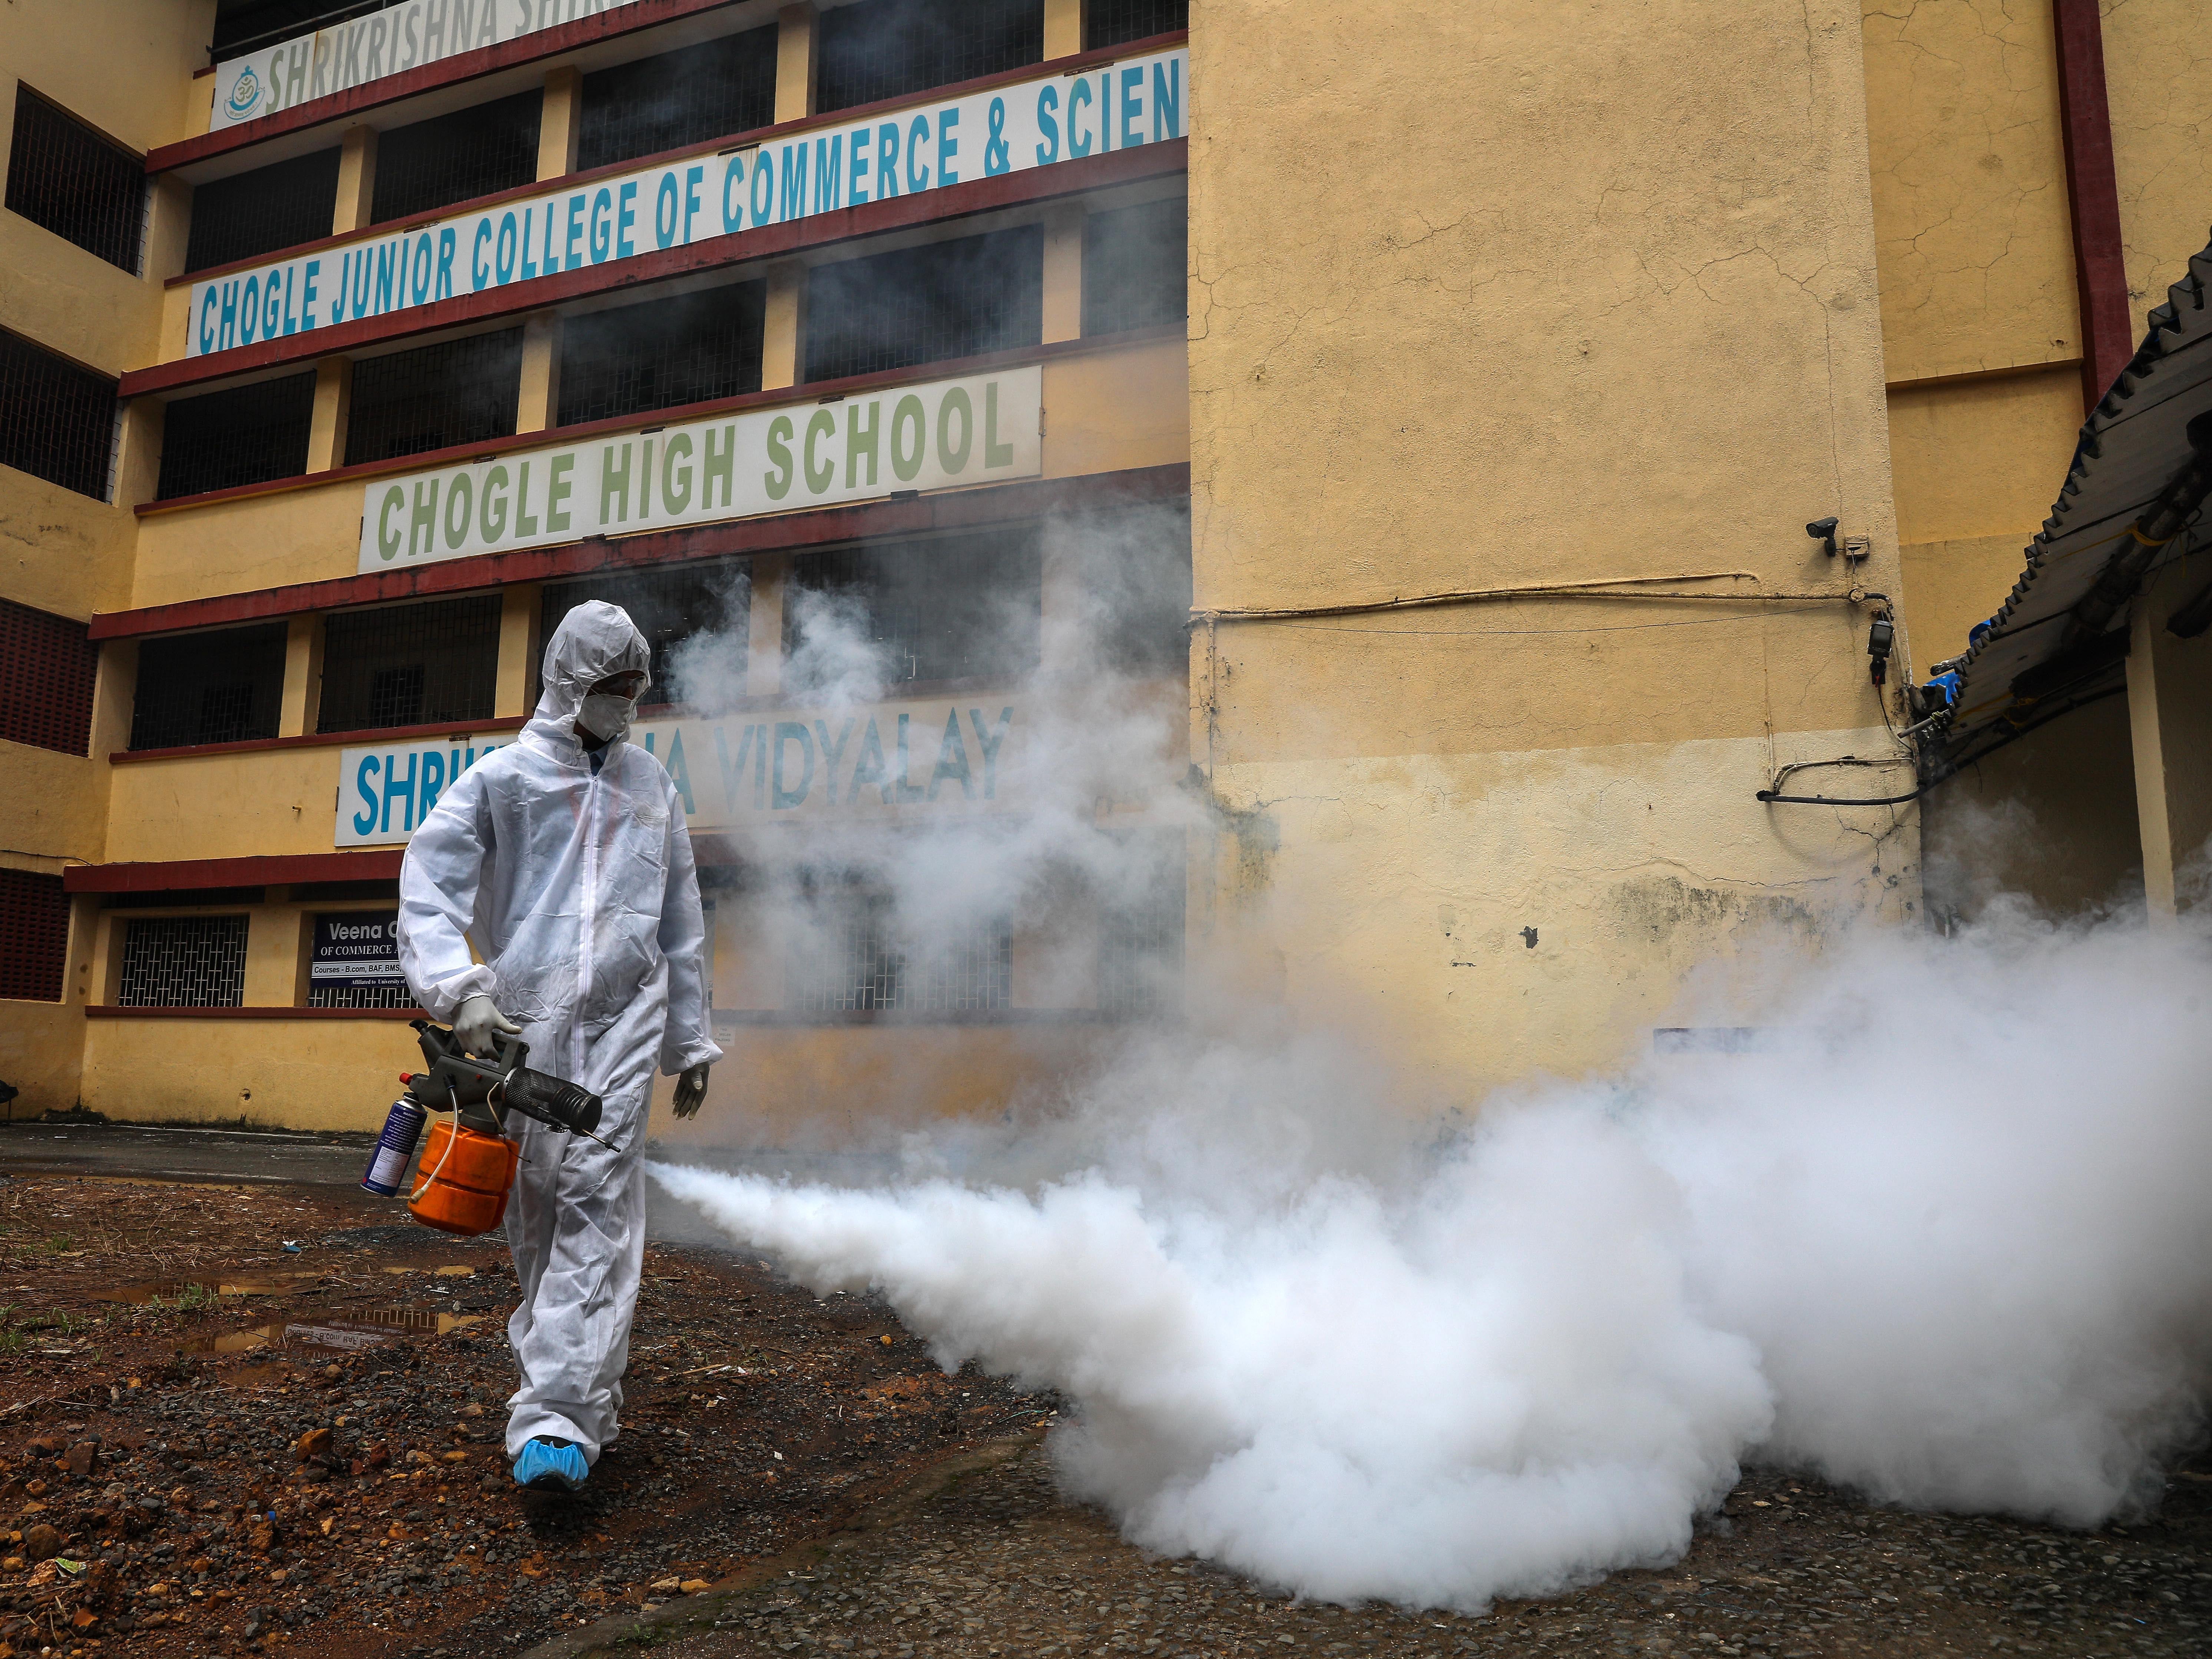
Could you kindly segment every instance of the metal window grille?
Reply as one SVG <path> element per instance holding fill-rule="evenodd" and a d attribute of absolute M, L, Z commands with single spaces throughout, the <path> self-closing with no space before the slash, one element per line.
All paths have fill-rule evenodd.
<path fill-rule="evenodd" d="M 99 655 L 85 623 L 0 599 L 0 739 L 77 756 L 87 755 Z"/>
<path fill-rule="evenodd" d="M 1037 0 L 864 0 L 823 14 L 819 23 L 817 109 L 825 113 L 1039 63 L 1043 56 L 1043 8 Z"/>
<path fill-rule="evenodd" d="M 761 390 L 765 283 L 739 283 L 568 319 L 562 330 L 557 422 L 565 425 L 707 401 Z"/>
<path fill-rule="evenodd" d="M 403 983 L 370 987 L 310 987 L 306 1006 L 315 1008 L 414 1010 L 418 1005 L 413 993 Z"/>
<path fill-rule="evenodd" d="M 330 148 L 200 185 L 193 191 L 185 270 L 194 271 L 240 261 L 331 235 L 342 151 Z"/>
<path fill-rule="evenodd" d="M 532 182 L 536 178 L 543 93 L 534 90 L 384 132 L 378 141 L 372 202 L 372 222 L 385 222 Z"/>
<path fill-rule="evenodd" d="M 1041 227 L 1028 226 L 817 267 L 809 276 L 805 378 L 810 381 L 886 370 L 1037 344 L 1042 337 L 1042 236 Z"/>
<path fill-rule="evenodd" d="M 784 608 L 786 654 L 795 654 L 831 631 L 853 632 L 880 654 L 884 672 L 894 683 L 1019 675 L 1034 668 L 1038 659 L 1042 595 L 1042 559 L 1038 526 L 1025 525 L 957 537 L 841 550 L 795 561 L 792 579 L 799 596 Z"/>
<path fill-rule="evenodd" d="M 171 402 L 165 411 L 162 452 L 156 495 L 163 500 L 301 475 L 306 471 L 315 396 L 316 372 L 308 372 Z"/>
<path fill-rule="evenodd" d="M 118 1006 L 131 1007 L 235 1007 L 242 1005 L 248 923 L 246 915 L 132 919 L 126 922 Z"/>
<path fill-rule="evenodd" d="M 890 896 L 849 884 L 814 892 L 813 921 L 787 979 L 796 1011 L 813 1014 L 904 1012 L 949 1014 L 1005 1009 L 1012 1005 L 1012 927 L 1008 918 L 989 918 L 931 939 L 907 938 Z"/>
<path fill-rule="evenodd" d="M 5 202 L 6 208 L 135 276 L 138 272 L 145 210 L 143 158 L 112 141 L 21 83 L 18 83 Z"/>
<path fill-rule="evenodd" d="M 274 738 L 277 732 L 285 668 L 287 626 L 276 623 L 148 641 L 140 645 L 130 748 L 135 750 Z"/>
<path fill-rule="evenodd" d="M 523 330 L 515 328 L 445 342 L 356 362 L 353 372 L 346 453 L 348 465 L 378 461 L 514 434 L 519 397 Z"/>
<path fill-rule="evenodd" d="M 1083 261 L 1083 333 L 1088 336 L 1185 322 L 1187 315 L 1187 199 L 1176 197 L 1088 216 L 1085 224 Z"/>
<path fill-rule="evenodd" d="M 742 693 L 747 661 L 750 565 L 747 561 L 726 561 L 668 570 L 630 573 L 546 586 L 542 598 L 541 637 L 548 641 L 571 608 L 591 599 L 621 605 L 647 641 L 651 652 L 651 684 L 643 698 L 647 707 L 684 702 L 714 706 Z"/>
<path fill-rule="evenodd" d="M 1091 51 L 1110 47 L 1164 33 L 1188 30 L 1189 0 L 1088 0 L 1085 15 L 1085 50 Z"/>
<path fill-rule="evenodd" d="M 0 1000 L 58 1001 L 63 999 L 68 946 L 70 906 L 61 877 L 18 870 L 0 870 Z"/>
<path fill-rule="evenodd" d="M 1180 836 L 1166 836 L 1145 850 L 1121 890 L 1109 895 L 1102 908 L 1098 969 L 1100 1012 L 1111 1019 L 1151 1018 L 1174 1009 L 1180 1002 L 1184 957 L 1186 884 L 1185 854 Z"/>
<path fill-rule="evenodd" d="M 116 381 L 81 367 L 16 335 L 0 329 L 0 463 L 103 502 L 108 499 L 118 410 Z"/>
<path fill-rule="evenodd" d="M 769 125 L 772 123 L 778 30 L 773 24 L 587 75 L 582 80 L 577 167 L 586 169 Z"/>
<path fill-rule="evenodd" d="M 496 593 L 459 599 L 404 605 L 330 615 L 325 620 L 319 732 L 368 730 L 485 719 L 493 712 L 502 600 Z"/>

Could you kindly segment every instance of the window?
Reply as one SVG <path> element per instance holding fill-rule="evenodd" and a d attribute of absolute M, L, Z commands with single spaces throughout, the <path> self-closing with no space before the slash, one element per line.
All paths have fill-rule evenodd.
<path fill-rule="evenodd" d="M 541 637 L 548 641 L 570 609 L 590 599 L 621 605 L 647 639 L 651 649 L 651 686 L 643 697 L 647 707 L 684 702 L 722 708 L 744 693 L 750 567 L 742 560 L 659 571 L 640 572 L 550 586 L 543 592 Z"/>
<path fill-rule="evenodd" d="M 1187 198 L 1177 197 L 1089 216 L 1085 221 L 1083 256 L 1083 332 L 1085 337 L 1186 322 L 1187 313 Z"/>
<path fill-rule="evenodd" d="M 1103 49 L 1170 32 L 1182 32 L 1188 30 L 1188 0 L 1088 0 L 1085 15 L 1084 48 L 1087 51 Z"/>
<path fill-rule="evenodd" d="M 346 452 L 348 465 L 376 461 L 514 434 L 520 392 L 522 329 L 514 328 L 358 361 L 354 365 Z"/>
<path fill-rule="evenodd" d="M 81 123 L 58 106 L 18 83 L 5 205 L 9 210 L 133 275 L 138 270 L 144 213 L 143 159 Z"/>
<path fill-rule="evenodd" d="M 406 217 L 532 182 L 537 175 L 539 124 L 544 94 L 533 90 L 382 133 L 378 142 L 372 199 L 373 223 Z"/>
<path fill-rule="evenodd" d="M 166 409 L 157 497 L 165 500 L 303 474 L 306 470 L 317 375 L 309 372 L 171 402 Z"/>
<path fill-rule="evenodd" d="M 331 235 L 341 151 L 331 148 L 200 185 L 194 189 L 185 269 L 190 272 L 246 260 L 272 252 Z"/>
<path fill-rule="evenodd" d="M 1039 0 L 864 0 L 825 13 L 819 21 L 817 110 L 824 113 L 1012 70 L 1042 61 L 1044 9 Z"/>
<path fill-rule="evenodd" d="M 1042 337 L 1042 229 L 1033 225 L 817 267 L 809 277 L 805 379 L 811 381 L 881 371 L 1037 344 Z"/>
<path fill-rule="evenodd" d="M 1173 1010 L 1180 1000 L 1184 949 L 1186 866 L 1181 835 L 1170 832 L 1133 842 L 1116 890 L 1106 895 L 1102 908 L 1098 976 L 1100 1012 L 1111 1019 L 1148 1018 Z"/>
<path fill-rule="evenodd" d="M 237 915 L 131 919 L 125 921 L 118 1006 L 131 1007 L 235 1007 L 242 1005 L 248 917 Z"/>
<path fill-rule="evenodd" d="M 108 496 L 117 413 L 116 382 L 45 349 L 16 335 L 0 329 L 0 463 L 103 502 Z"/>
<path fill-rule="evenodd" d="M 0 599 L 0 739 L 77 756 L 87 755 L 99 654 L 84 623 Z"/>
<path fill-rule="evenodd" d="M 326 618 L 319 732 L 350 732 L 483 720 L 493 714 L 502 601 L 497 593 L 466 599 L 396 605 L 331 615 Z"/>
<path fill-rule="evenodd" d="M 140 645 L 130 749 L 137 750 L 267 738 L 276 736 L 285 671 L 287 626 L 276 623 L 147 641 Z"/>
<path fill-rule="evenodd" d="M 855 642 L 878 653 L 882 672 L 893 683 L 1018 675 L 1034 668 L 1038 659 L 1042 566 L 1037 528 L 1024 526 L 959 537 L 858 548 L 796 560 L 785 609 L 785 649 L 803 679 L 811 661 L 829 663 L 847 656 Z"/>
<path fill-rule="evenodd" d="M 69 902 L 61 877 L 11 869 L 0 870 L 0 1000 L 58 1001 L 63 999 L 69 937 Z"/>
<path fill-rule="evenodd" d="M 766 126 L 773 122 L 777 28 L 771 25 L 586 75 L 582 81 L 577 167 L 586 169 Z"/>
<path fill-rule="evenodd" d="M 1086 514 L 1071 523 L 1066 545 L 1072 549 L 1090 623 L 1089 632 L 1102 665 L 1125 675 L 1181 677 L 1188 673 L 1192 589 L 1189 503 L 1187 498 Z"/>
<path fill-rule="evenodd" d="M 566 425 L 716 399 L 761 390 L 765 284 L 744 283 L 568 319 L 562 331 L 557 423 Z"/>
<path fill-rule="evenodd" d="M 217 8 L 210 47 L 211 58 L 219 62 L 262 44 L 275 44 L 346 19 L 363 15 L 403 0 L 227 0 Z"/>
<path fill-rule="evenodd" d="M 797 1012 L 820 1015 L 907 1011 L 939 1015 L 1006 1009 L 1012 1003 L 1012 927 L 1002 916 L 954 927 L 935 938 L 915 938 L 902 926 L 890 896 L 849 878 L 806 873 L 801 883 L 810 924 L 802 931 L 787 979 L 790 1004 Z"/>

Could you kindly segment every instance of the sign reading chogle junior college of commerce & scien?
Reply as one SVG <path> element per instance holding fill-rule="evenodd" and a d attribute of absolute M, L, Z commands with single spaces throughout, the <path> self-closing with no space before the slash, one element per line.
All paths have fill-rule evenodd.
<path fill-rule="evenodd" d="M 1001 698 L 912 701 L 830 711 L 794 709 L 704 719 L 657 720 L 636 728 L 631 738 L 662 763 L 676 786 L 689 829 L 720 830 L 773 823 L 878 817 L 909 810 L 934 814 L 993 811 L 1017 798 L 1023 721 L 1017 703 Z M 454 779 L 512 738 L 481 744 L 465 738 L 418 740 L 349 747 L 343 750 L 334 845 L 349 847 L 404 843 Z"/>
<path fill-rule="evenodd" d="M 503 455 L 495 459 L 374 481 L 365 490 L 358 568 L 363 573 L 460 557 L 884 496 L 895 492 L 1035 477 L 1042 471 L 1042 368 L 1032 364 L 999 373 L 720 417 Z"/>
<path fill-rule="evenodd" d="M 495 45 L 631 4 L 633 0 L 404 0 L 402 3 L 267 46 L 218 64 L 209 131 L 219 131 L 471 50 Z"/>
<path fill-rule="evenodd" d="M 195 356 L 367 318 L 387 316 L 550 274 L 604 264 L 832 210 L 1182 137 L 1185 131 L 1188 51 L 1179 47 L 1089 70 L 908 107 L 721 155 L 700 154 L 506 201 L 430 222 L 211 277 L 192 285 L 187 353 Z"/>

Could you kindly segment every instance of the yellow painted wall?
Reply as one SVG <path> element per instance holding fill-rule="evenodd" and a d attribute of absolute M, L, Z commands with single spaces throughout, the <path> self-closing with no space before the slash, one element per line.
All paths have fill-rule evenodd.
<path fill-rule="evenodd" d="M 1888 399 L 1899 525 L 1903 540 L 1918 544 L 2019 532 L 2024 541 L 2047 515 L 2067 472 L 2082 417 L 2079 370 L 2068 366 L 1987 380 L 1893 390 Z"/>
<path fill-rule="evenodd" d="M 2183 275 L 2188 258 L 2205 246 L 2212 213 L 2212 50 L 2203 0 L 2101 0 L 2103 36 L 2130 306 L 2138 337 L 2145 313 L 2164 301 L 2168 286 Z"/>
<path fill-rule="evenodd" d="M 1908 544 L 1902 550 L 1914 672 L 1924 679 L 1936 662 L 1954 657 L 1966 650 L 1969 629 L 1994 614 L 2023 571 L 2027 534 L 2015 533 Z"/>
<path fill-rule="evenodd" d="M 298 1129 L 375 1130 L 399 1091 L 398 1073 L 420 1068 L 421 1056 L 407 1024 L 398 1020 L 131 1019 L 86 1020 L 82 1087 L 86 1107 L 121 1121 L 194 1122 L 238 1120 Z"/>
<path fill-rule="evenodd" d="M 131 763 L 113 768 L 107 859 L 113 862 L 331 853 L 342 749 L 333 744 Z"/>

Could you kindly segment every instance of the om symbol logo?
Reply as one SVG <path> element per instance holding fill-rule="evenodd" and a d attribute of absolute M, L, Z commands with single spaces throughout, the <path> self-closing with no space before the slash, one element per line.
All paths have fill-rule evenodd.
<path fill-rule="evenodd" d="M 242 119 L 252 113 L 261 100 L 262 88 L 254 69 L 249 64 L 241 70 L 234 82 L 232 92 L 226 103 L 226 112 L 234 119 Z"/>

